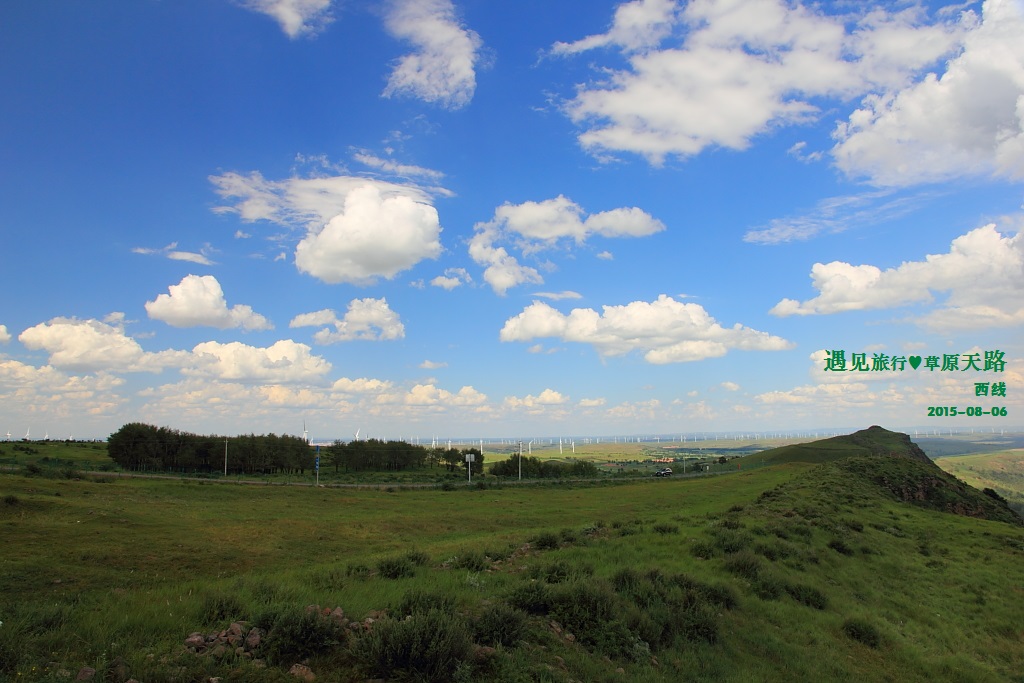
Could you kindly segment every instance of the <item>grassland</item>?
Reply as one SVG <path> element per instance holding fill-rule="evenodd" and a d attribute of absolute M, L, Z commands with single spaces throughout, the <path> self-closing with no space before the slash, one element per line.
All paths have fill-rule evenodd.
<path fill-rule="evenodd" d="M 372 490 L 283 486 L 231 486 L 199 480 L 130 480 L 11 472 L 0 475 L 0 680 L 68 681 L 85 665 L 112 681 L 293 681 L 289 667 L 303 660 L 322 682 L 377 678 L 439 680 L 561 681 L 1024 680 L 1024 530 L 1011 524 L 968 518 L 908 505 L 825 450 L 820 462 L 786 462 L 713 477 L 568 485 Z M 198 656 L 182 645 L 189 633 L 219 631 L 238 619 L 267 626 L 267 650 L 256 658 Z M 372 629 L 333 631 L 324 620 L 305 616 L 311 604 L 342 608 L 350 620 L 380 617 Z M 394 658 L 410 641 L 431 645 L 436 662 Z M 324 642 L 315 652 L 302 651 L 299 642 Z"/>
<path fill-rule="evenodd" d="M 991 488 L 1005 498 L 1018 510 L 1024 510 L 1024 449 L 1012 449 L 998 452 L 940 458 L 936 462 L 941 468 L 978 489 Z"/>

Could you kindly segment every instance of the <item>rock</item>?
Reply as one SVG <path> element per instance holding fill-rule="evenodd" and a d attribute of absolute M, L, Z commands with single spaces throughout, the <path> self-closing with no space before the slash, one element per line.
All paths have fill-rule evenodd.
<path fill-rule="evenodd" d="M 335 623 L 339 625 L 345 625 L 341 622 L 345 621 L 345 616 L 343 611 L 341 607 L 337 607 L 332 611 L 330 612 L 330 616 Z"/>
<path fill-rule="evenodd" d="M 255 627 L 250 630 L 245 639 L 245 648 L 249 650 L 254 650 L 259 647 L 263 634 L 262 629 Z"/>
<path fill-rule="evenodd" d="M 290 674 L 298 678 L 311 682 L 315 680 L 315 675 L 309 667 L 301 664 L 294 664 L 289 671 Z"/>
<path fill-rule="evenodd" d="M 185 647 L 197 650 L 204 649 L 206 646 L 206 637 L 202 634 L 197 632 L 189 635 L 185 642 Z"/>
<path fill-rule="evenodd" d="M 77 681 L 88 681 L 93 679 L 97 671 L 94 668 L 85 666 L 81 668 L 78 673 L 75 679 Z"/>
<path fill-rule="evenodd" d="M 238 622 L 234 622 L 229 626 L 228 631 L 229 635 L 235 635 L 239 636 L 243 635 L 243 624 Z"/>

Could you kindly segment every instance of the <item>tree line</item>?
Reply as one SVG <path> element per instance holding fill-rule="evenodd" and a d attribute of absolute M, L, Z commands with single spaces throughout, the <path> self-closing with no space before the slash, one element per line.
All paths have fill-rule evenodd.
<path fill-rule="evenodd" d="M 224 470 L 226 452 L 228 473 L 243 474 L 302 473 L 313 468 L 315 456 L 308 444 L 300 437 L 273 434 L 261 435 L 250 434 L 231 437 L 193 434 L 166 427 L 158 427 L 141 423 L 128 423 L 110 436 L 107 441 L 108 454 L 122 468 L 135 471 L 215 472 Z"/>
<path fill-rule="evenodd" d="M 533 479 L 540 478 L 593 477 L 598 475 L 597 467 L 593 463 L 586 461 L 577 461 L 566 463 L 550 461 L 543 461 L 535 457 L 514 455 L 508 459 L 495 464 L 491 469 L 492 474 L 500 476 L 517 477 L 520 472 L 520 459 L 522 460 L 521 471 L 523 478 Z"/>

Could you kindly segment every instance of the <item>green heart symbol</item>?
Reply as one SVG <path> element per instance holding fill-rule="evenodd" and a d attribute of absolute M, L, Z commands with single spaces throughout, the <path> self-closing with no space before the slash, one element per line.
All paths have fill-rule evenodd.
<path fill-rule="evenodd" d="M 910 356 L 908 360 L 912 368 L 916 370 L 920 365 L 922 361 L 921 356 Z"/>

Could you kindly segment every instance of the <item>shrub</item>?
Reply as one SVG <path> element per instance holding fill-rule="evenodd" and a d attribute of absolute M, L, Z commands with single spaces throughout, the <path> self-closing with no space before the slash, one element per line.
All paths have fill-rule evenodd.
<path fill-rule="evenodd" d="M 236 620 L 244 617 L 245 607 L 235 595 L 230 593 L 217 593 L 205 595 L 201 607 L 201 617 L 204 624 L 209 625 L 227 620 Z"/>
<path fill-rule="evenodd" d="M 858 617 L 852 617 L 845 620 L 843 626 L 843 630 L 847 636 L 869 647 L 877 649 L 881 643 L 881 635 L 877 628 L 874 624 L 866 619 Z"/>
<path fill-rule="evenodd" d="M 405 556 L 411 563 L 417 566 L 424 566 L 430 563 L 430 556 L 422 551 L 414 550 L 407 553 Z"/>
<path fill-rule="evenodd" d="M 697 541 L 691 546 L 690 551 L 693 556 L 703 559 L 710 559 L 714 556 L 716 548 L 713 543 L 705 541 Z"/>
<path fill-rule="evenodd" d="M 515 588 L 509 593 L 507 599 L 510 604 L 530 614 L 539 615 L 546 614 L 550 609 L 552 602 L 551 592 L 547 585 L 537 582 L 531 582 Z"/>
<path fill-rule="evenodd" d="M 260 620 L 265 628 L 268 621 L 272 622 L 266 637 L 265 644 L 261 645 L 268 659 L 276 664 L 287 665 L 322 653 L 341 644 L 346 636 L 346 631 L 331 618 L 315 610 L 304 610 L 265 615 Z"/>
<path fill-rule="evenodd" d="M 748 533 L 731 530 L 723 530 L 717 534 L 714 541 L 716 546 L 726 553 L 735 553 L 740 551 L 753 545 L 753 539 Z"/>
<path fill-rule="evenodd" d="M 473 629 L 474 639 L 481 644 L 492 646 L 501 645 L 507 647 L 515 646 L 524 636 L 528 623 L 527 613 L 503 603 L 497 603 L 488 606 L 473 622 Z"/>
<path fill-rule="evenodd" d="M 487 558 L 482 552 L 476 551 L 470 551 L 454 558 L 452 566 L 457 569 L 463 569 L 478 572 L 483 571 L 488 568 L 490 564 Z"/>
<path fill-rule="evenodd" d="M 34 463 L 29 463 L 25 466 L 26 474 L 32 476 L 38 475 L 42 474 L 42 468 L 38 464 Z"/>
<path fill-rule="evenodd" d="M 426 613 L 433 609 L 445 612 L 452 612 L 455 608 L 455 600 L 449 596 L 437 593 L 431 593 L 416 589 L 405 594 L 396 609 L 396 614 L 403 616 Z"/>
<path fill-rule="evenodd" d="M 16 506 L 20 504 L 20 499 L 15 495 L 8 494 L 4 496 L 2 500 L 5 505 L 10 506 Z"/>
<path fill-rule="evenodd" d="M 396 579 L 410 577 L 415 574 L 415 565 L 408 559 L 404 557 L 383 559 L 377 563 L 377 570 L 381 577 L 389 579 Z"/>
<path fill-rule="evenodd" d="M 863 532 L 864 526 L 862 522 L 858 520 L 854 519 L 848 519 L 843 522 L 845 526 L 851 530 L 859 533 Z"/>
<path fill-rule="evenodd" d="M 560 544 L 558 535 L 552 532 L 542 532 L 531 541 L 536 548 L 540 550 L 546 550 L 557 549 Z"/>
<path fill-rule="evenodd" d="M 653 530 L 657 533 L 664 535 L 673 534 L 679 533 L 679 529 L 678 525 L 669 524 L 665 523 L 658 523 L 653 526 Z"/>
<path fill-rule="evenodd" d="M 791 584 L 786 586 L 785 590 L 793 599 L 800 603 L 818 610 L 824 610 L 827 606 L 828 600 L 826 595 L 818 589 L 810 586 L 799 584 Z"/>
<path fill-rule="evenodd" d="M 578 582 L 562 587 L 554 592 L 550 614 L 583 643 L 608 656 L 636 661 L 649 654 L 649 649 L 644 642 L 619 619 L 621 607 L 614 592 L 604 583 Z"/>
<path fill-rule="evenodd" d="M 828 547 L 845 556 L 850 556 L 854 554 L 854 550 L 847 545 L 842 539 L 833 539 L 828 542 Z"/>
<path fill-rule="evenodd" d="M 786 588 L 786 584 L 780 579 L 771 573 L 763 572 L 752 582 L 752 587 L 756 595 L 763 600 L 774 600 L 780 597 Z"/>
<path fill-rule="evenodd" d="M 725 562 L 725 567 L 727 571 L 752 581 L 757 578 L 763 566 L 760 557 L 752 552 L 747 550 L 732 554 L 726 557 Z"/>
<path fill-rule="evenodd" d="M 531 573 L 535 578 L 542 579 L 548 583 L 554 584 L 559 583 L 563 583 L 574 580 L 586 578 L 593 575 L 594 570 L 591 565 L 583 564 L 572 564 L 563 560 L 560 560 L 544 567 L 535 567 Z"/>
<path fill-rule="evenodd" d="M 405 673 L 424 681 L 450 681 L 458 668 L 470 658 L 472 647 L 467 627 L 461 618 L 436 609 L 432 609 L 425 613 L 415 614 L 408 618 L 400 621 L 385 619 L 375 623 L 373 629 L 360 638 L 353 650 L 374 675 L 391 678 Z"/>

